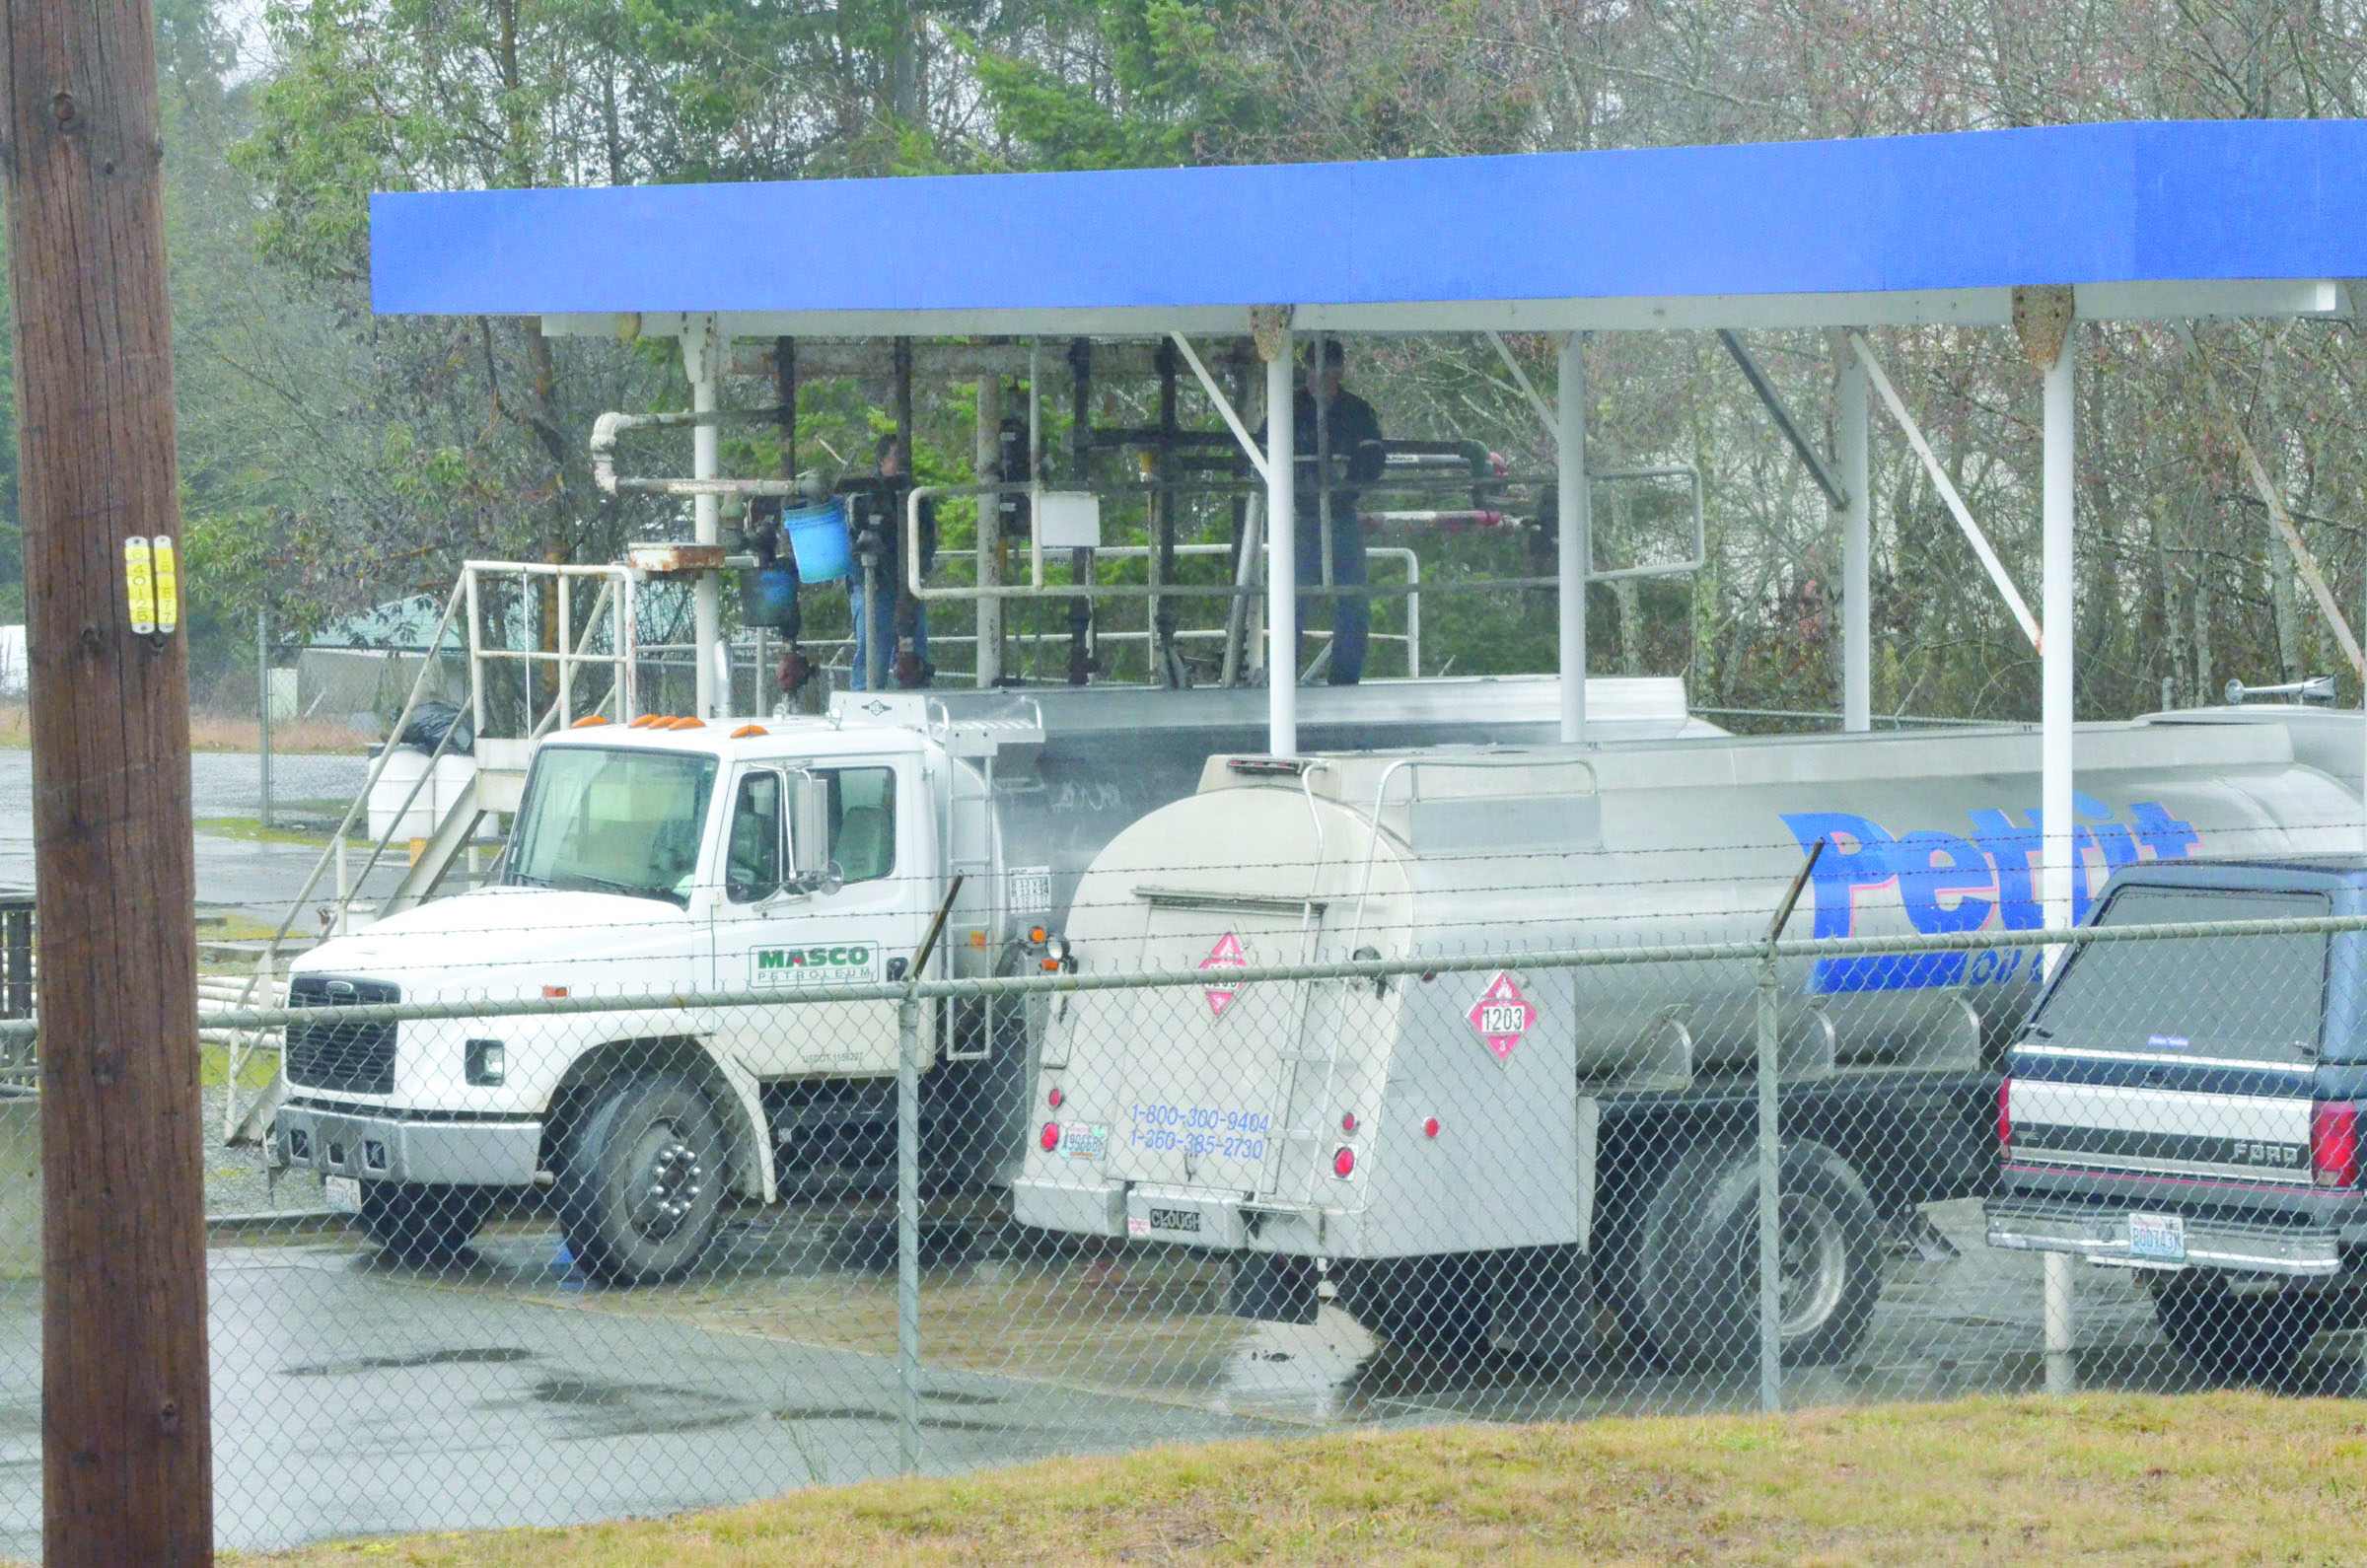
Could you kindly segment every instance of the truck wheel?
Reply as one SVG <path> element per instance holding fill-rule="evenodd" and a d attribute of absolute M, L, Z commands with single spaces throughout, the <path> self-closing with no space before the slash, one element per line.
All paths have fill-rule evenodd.
<path fill-rule="evenodd" d="M 608 1284 L 636 1285 L 679 1280 L 698 1262 L 714 1239 L 726 1177 L 723 1136 L 713 1109 L 695 1084 L 675 1073 L 652 1073 L 616 1079 L 604 1087 L 562 1138 L 555 1162 L 559 1219 L 574 1258 L 587 1273 Z"/>
<path fill-rule="evenodd" d="M 407 1263 L 430 1264 L 449 1260 L 465 1248 L 488 1213 L 494 1193 L 491 1187 L 401 1182 L 364 1182 L 359 1216 L 367 1234 L 387 1254 Z"/>
<path fill-rule="evenodd" d="M 2283 1379 L 2329 1316 L 2329 1297 L 2288 1287 L 2253 1294 L 2238 1294 L 2219 1273 L 2188 1273 L 2164 1278 L 2152 1291 L 2155 1317 L 2166 1337 L 2189 1364 L 2210 1378 L 2275 1382 Z"/>
<path fill-rule="evenodd" d="M 1695 1150 L 1672 1164 L 1647 1200 L 1635 1240 L 1631 1298 L 1652 1349 L 1672 1365 L 1704 1372 L 1734 1372 L 1756 1365 L 1757 1338 L 1757 1155 L 1751 1147 Z M 1782 1361 L 1789 1366 L 1846 1362 L 1862 1341 L 1883 1283 L 1882 1228 L 1877 1211 L 1856 1173 L 1833 1152 L 1811 1142 L 1784 1145 L 1778 1172 L 1780 1266 L 1778 1296 Z"/>

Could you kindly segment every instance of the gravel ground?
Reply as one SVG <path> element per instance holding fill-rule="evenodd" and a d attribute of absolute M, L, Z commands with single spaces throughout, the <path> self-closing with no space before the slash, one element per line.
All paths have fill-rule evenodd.
<path fill-rule="evenodd" d="M 261 1144 L 226 1148 L 221 1141 L 228 1091 L 211 1085 L 202 1091 L 205 1122 L 206 1210 L 209 1217 L 285 1212 L 317 1212 L 323 1207 L 319 1183 L 310 1176 L 293 1176 L 274 1185 L 267 1176 L 267 1151 Z"/>

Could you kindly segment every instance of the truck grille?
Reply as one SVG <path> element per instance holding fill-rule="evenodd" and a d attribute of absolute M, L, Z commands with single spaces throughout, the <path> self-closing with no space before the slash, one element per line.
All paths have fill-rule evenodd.
<path fill-rule="evenodd" d="M 290 1026 L 286 1046 L 286 1071 L 290 1084 L 310 1088 L 378 1095 L 393 1093 L 396 1026 L 392 1022 L 331 1023 L 311 1022 Z M 399 986 L 390 982 L 306 973 L 290 979 L 289 1006 L 300 1008 L 399 1002 Z"/>

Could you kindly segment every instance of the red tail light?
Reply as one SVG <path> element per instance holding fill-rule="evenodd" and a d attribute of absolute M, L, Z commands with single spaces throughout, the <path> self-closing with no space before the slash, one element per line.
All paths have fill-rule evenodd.
<path fill-rule="evenodd" d="M 1046 1121 L 1041 1127 L 1040 1135 L 1040 1145 L 1044 1152 L 1054 1151 L 1058 1147 L 1060 1140 L 1060 1126 L 1055 1122 Z"/>
<path fill-rule="evenodd" d="M 2010 1153 L 2012 1141 L 2011 1094 L 2013 1081 L 2009 1078 L 2001 1082 L 1996 1101 L 1995 1127 L 2000 1153 Z"/>
<path fill-rule="evenodd" d="M 2314 1182 L 2321 1187 L 2349 1187 L 2357 1181 L 2359 1148 L 2357 1106 L 2349 1102 L 2314 1105 L 2311 1125 L 2311 1158 Z"/>
<path fill-rule="evenodd" d="M 1350 1176 L 1355 1170 L 1355 1156 L 1352 1149 L 1343 1147 L 1334 1152 L 1333 1169 L 1336 1176 L 1343 1178 Z"/>

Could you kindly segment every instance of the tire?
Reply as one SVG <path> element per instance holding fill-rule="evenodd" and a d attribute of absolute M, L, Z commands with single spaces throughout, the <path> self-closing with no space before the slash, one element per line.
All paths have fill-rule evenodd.
<path fill-rule="evenodd" d="M 1466 1362 L 1488 1355 L 1494 1272 L 1483 1254 L 1459 1253 L 1363 1262 L 1339 1269 L 1339 1301 L 1344 1310 L 1375 1336 L 1399 1347 L 1445 1362 Z"/>
<path fill-rule="evenodd" d="M 702 1259 L 715 1239 L 726 1181 L 725 1145 L 716 1112 L 696 1085 L 679 1074 L 659 1072 L 623 1077 L 603 1087 L 563 1136 L 556 1155 L 556 1195 L 562 1230 L 578 1266 L 605 1284 L 639 1285 L 680 1280 Z"/>
<path fill-rule="evenodd" d="M 2209 1378 L 2273 1383 L 2285 1379 L 2315 1333 L 2328 1323 L 2333 1302 L 2327 1296 L 2286 1287 L 2256 1294 L 2237 1294 L 2222 1275 L 2186 1273 L 2165 1279 L 2153 1289 L 2153 1306 L 2158 1324 L 2183 1359 Z"/>
<path fill-rule="evenodd" d="M 406 1263 L 431 1264 L 447 1261 L 464 1251 L 490 1209 L 495 1189 L 483 1186 L 387 1182 L 364 1182 L 359 1216 L 366 1232 L 385 1253 Z"/>
<path fill-rule="evenodd" d="M 1634 1275 L 1614 1288 L 1614 1300 L 1626 1299 L 1629 1332 L 1640 1331 L 1648 1352 L 1672 1367 L 1699 1372 L 1735 1374 L 1757 1363 L 1757 1157 L 1754 1148 L 1729 1146 L 1691 1151 L 1672 1164 L 1649 1192 L 1627 1255 Z M 1861 1345 L 1883 1284 L 1883 1232 L 1878 1212 L 1856 1173 L 1832 1151 L 1810 1142 L 1783 1145 L 1778 1174 L 1782 1258 L 1779 1291 L 1782 1362 L 1793 1366 L 1845 1363 Z"/>

